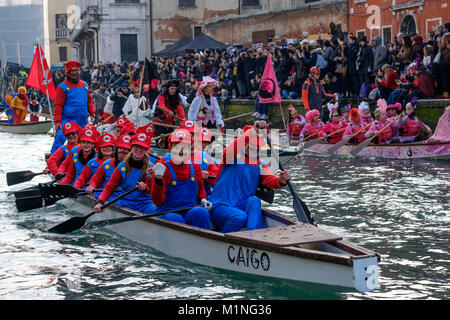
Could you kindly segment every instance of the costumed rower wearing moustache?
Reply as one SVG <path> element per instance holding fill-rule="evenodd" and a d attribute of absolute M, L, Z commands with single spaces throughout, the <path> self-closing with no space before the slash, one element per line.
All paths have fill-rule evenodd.
<path fill-rule="evenodd" d="M 56 92 L 54 118 L 55 124 L 55 128 L 57 131 L 51 151 L 52 155 L 65 142 L 65 138 L 62 130 L 61 129 L 64 124 L 70 121 L 75 122 L 83 129 L 88 122 L 88 115 L 94 117 L 96 112 L 92 97 L 89 91 L 88 86 L 85 82 L 79 79 L 81 63 L 74 61 L 70 61 L 65 63 L 67 79 L 59 85 Z"/>
<path fill-rule="evenodd" d="M 274 189 L 280 189 L 286 186 L 291 176 L 288 171 L 281 171 L 278 178 L 271 172 L 270 168 L 263 160 L 259 158 L 259 149 L 267 144 L 261 131 L 266 129 L 269 125 L 264 121 L 256 121 L 253 127 L 249 126 L 244 128 L 244 134 L 239 137 L 224 150 L 222 156 L 222 160 L 218 167 L 217 183 L 215 183 L 212 195 L 209 199 L 213 204 L 211 212 L 211 221 L 224 233 L 239 231 L 246 226 L 248 231 L 263 228 L 263 222 L 261 208 L 261 200 L 254 195 L 260 183 L 265 186 Z"/>
<path fill-rule="evenodd" d="M 147 174 L 153 173 L 151 188 L 152 198 L 158 207 L 157 212 L 163 212 L 192 207 L 201 204 L 202 207 L 193 208 L 185 212 L 177 213 L 169 213 L 160 217 L 164 219 L 205 229 L 210 229 L 210 218 L 208 210 L 213 206 L 208 200 L 203 186 L 202 171 L 200 165 L 190 161 L 192 137 L 190 133 L 184 129 L 178 129 L 171 134 L 169 138 L 169 147 L 171 155 L 171 160 L 160 159 Z"/>

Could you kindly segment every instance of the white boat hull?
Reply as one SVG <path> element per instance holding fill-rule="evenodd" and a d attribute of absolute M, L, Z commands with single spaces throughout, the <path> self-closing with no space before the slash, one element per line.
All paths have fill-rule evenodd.
<path fill-rule="evenodd" d="M 0 131 L 5 132 L 20 134 L 45 134 L 49 132 L 52 127 L 52 121 L 27 122 L 23 124 L 7 124 L 6 121 L 0 121 Z"/>
<path fill-rule="evenodd" d="M 352 288 L 362 292 L 374 290 L 378 285 L 378 264 L 379 256 L 375 253 L 340 240 L 333 244 L 323 242 L 309 245 L 282 247 L 271 246 L 234 239 L 227 234 L 192 227 L 156 218 L 151 218 L 106 226 L 112 231 L 131 240 L 153 248 L 170 256 L 184 259 L 191 262 L 220 269 L 252 275 L 337 287 Z M 105 214 L 94 216 L 93 221 L 131 216 L 137 213 L 113 205 L 105 209 Z M 78 200 L 92 208 L 95 201 L 91 198 L 80 196 Z M 285 226 L 287 220 L 282 223 L 271 219 L 265 219 L 270 221 L 271 227 Z M 359 254 L 353 256 L 341 248 L 350 248 Z"/>

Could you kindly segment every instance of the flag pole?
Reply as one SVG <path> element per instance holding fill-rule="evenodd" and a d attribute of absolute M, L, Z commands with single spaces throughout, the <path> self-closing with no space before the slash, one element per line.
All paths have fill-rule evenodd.
<path fill-rule="evenodd" d="M 282 108 L 281 102 L 280 100 L 279 104 L 282 117 L 285 131 L 287 129 L 286 124 L 286 123 L 284 115 Z"/>
<path fill-rule="evenodd" d="M 43 62 L 43 61 L 41 53 L 41 48 L 39 44 L 40 43 L 37 43 L 39 54 L 40 61 L 43 74 L 44 78 L 45 88 L 46 86 L 46 92 L 49 109 L 50 114 L 51 118 L 53 131 L 53 135 L 56 136 L 55 124 L 54 121 L 52 107 L 49 96 L 48 88 L 47 84 L 48 74 L 46 78 Z M 50 68 L 49 71 L 50 73 Z"/>

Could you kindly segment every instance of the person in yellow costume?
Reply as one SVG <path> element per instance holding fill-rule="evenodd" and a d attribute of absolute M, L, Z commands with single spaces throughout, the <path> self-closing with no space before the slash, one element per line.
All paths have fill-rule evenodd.
<path fill-rule="evenodd" d="M 26 95 L 27 91 L 25 87 L 22 86 L 18 88 L 18 92 L 17 96 L 13 98 L 11 106 L 14 112 L 14 124 L 20 124 L 25 122 L 25 120 L 27 113 L 27 107 L 29 103 L 29 99 Z"/>

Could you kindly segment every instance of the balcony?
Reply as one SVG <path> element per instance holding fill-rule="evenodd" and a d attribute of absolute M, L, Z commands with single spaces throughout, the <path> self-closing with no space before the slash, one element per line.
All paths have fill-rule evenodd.
<path fill-rule="evenodd" d="M 62 28 L 60 29 L 55 29 L 55 39 L 67 39 L 68 37 L 68 32 L 67 28 Z"/>

